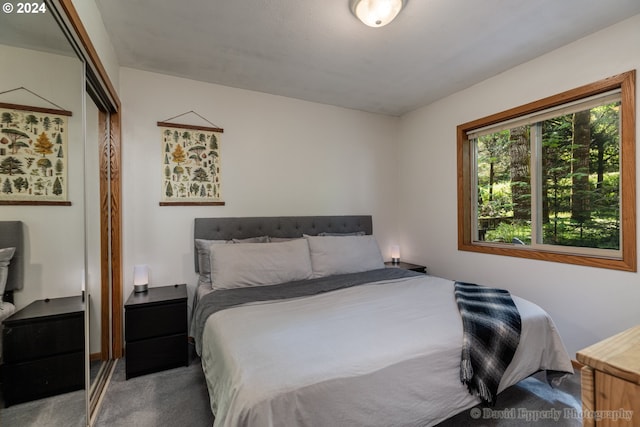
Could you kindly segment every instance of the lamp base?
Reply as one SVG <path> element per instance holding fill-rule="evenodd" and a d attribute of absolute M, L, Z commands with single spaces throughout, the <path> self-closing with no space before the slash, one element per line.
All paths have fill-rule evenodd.
<path fill-rule="evenodd" d="M 140 293 L 147 292 L 148 288 L 148 284 L 142 284 L 140 285 L 134 285 L 134 293 Z"/>
<path fill-rule="evenodd" d="M 392 258 L 391 260 L 393 264 L 398 264 L 400 263 L 400 259 L 398 258 Z"/>

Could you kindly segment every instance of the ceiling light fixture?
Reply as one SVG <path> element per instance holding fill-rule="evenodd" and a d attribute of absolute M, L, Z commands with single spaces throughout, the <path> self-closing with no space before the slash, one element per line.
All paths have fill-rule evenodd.
<path fill-rule="evenodd" d="M 381 27 L 390 23 L 400 12 L 406 4 L 408 0 L 350 0 L 350 7 L 353 14 L 365 24 L 371 27 Z"/>

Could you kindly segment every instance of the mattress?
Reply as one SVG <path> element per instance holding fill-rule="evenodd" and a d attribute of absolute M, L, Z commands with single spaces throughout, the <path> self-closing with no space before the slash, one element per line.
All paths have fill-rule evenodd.
<path fill-rule="evenodd" d="M 471 395 L 460 381 L 460 359 L 462 336 L 462 323 L 454 298 L 452 281 L 431 276 L 422 275 L 368 284 L 300 298 L 250 303 L 219 311 L 209 316 L 204 325 L 201 356 L 215 419 L 214 426 L 431 426 L 477 404 L 479 399 Z M 513 296 L 522 319 L 522 333 L 517 351 L 500 384 L 501 391 L 540 370 L 573 372 L 571 362 L 550 316 L 534 303 Z"/>

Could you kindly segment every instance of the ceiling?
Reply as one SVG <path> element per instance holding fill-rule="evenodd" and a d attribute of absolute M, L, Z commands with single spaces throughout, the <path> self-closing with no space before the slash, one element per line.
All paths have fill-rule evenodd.
<path fill-rule="evenodd" d="M 51 13 L 25 14 L 14 13 L 0 13 L 0 43 L 11 46 L 41 51 L 68 56 L 74 56 L 75 52 L 70 43 L 54 18 Z"/>
<path fill-rule="evenodd" d="M 360 110 L 397 116 L 432 102 L 636 14 L 640 13 L 640 0 L 411 0 L 395 21 L 383 28 L 369 28 L 351 14 L 347 0 L 95 0 L 122 66 Z"/>

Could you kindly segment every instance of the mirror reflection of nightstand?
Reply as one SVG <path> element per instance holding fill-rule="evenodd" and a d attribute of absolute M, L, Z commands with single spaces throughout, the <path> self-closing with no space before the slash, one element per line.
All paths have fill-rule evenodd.
<path fill-rule="evenodd" d="M 79 296 L 37 300 L 18 311 L 4 321 L 3 336 L 3 394 L 6 406 L 51 396 L 84 388 L 85 345 L 84 336 L 84 303 Z"/>
<path fill-rule="evenodd" d="M 422 273 L 427 274 L 427 270 L 426 266 L 419 265 L 405 262 L 394 263 L 392 262 L 386 262 L 384 263 L 386 268 L 397 268 L 414 271 Z"/>

